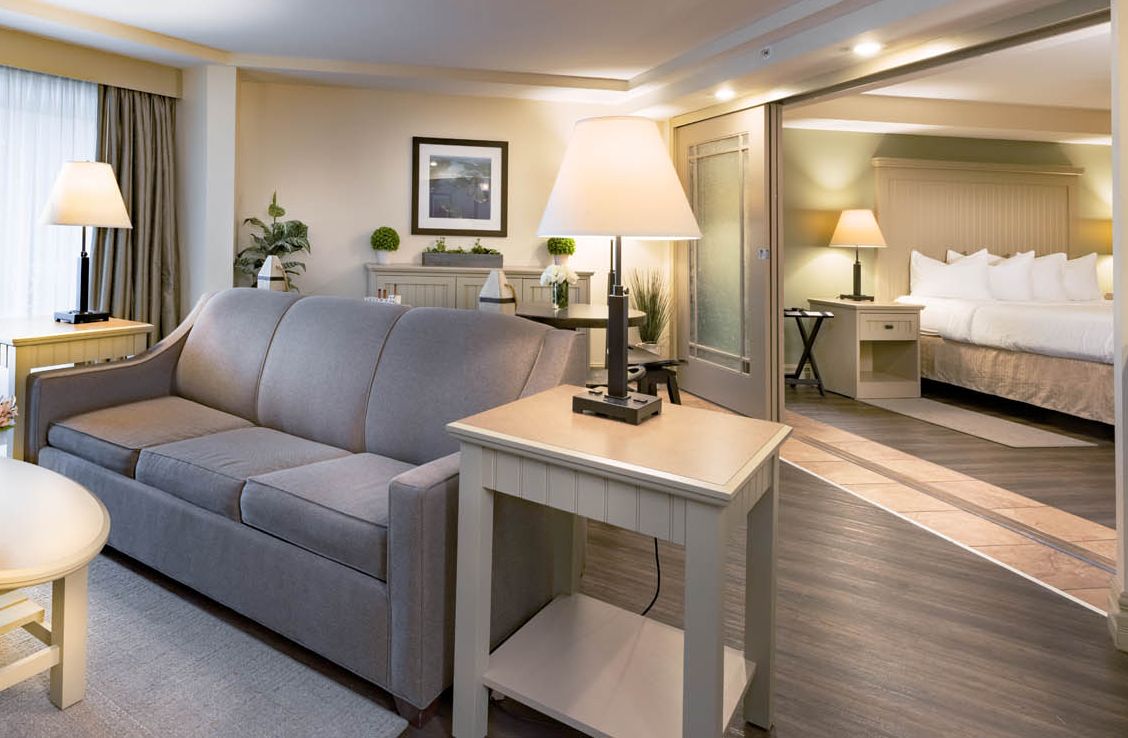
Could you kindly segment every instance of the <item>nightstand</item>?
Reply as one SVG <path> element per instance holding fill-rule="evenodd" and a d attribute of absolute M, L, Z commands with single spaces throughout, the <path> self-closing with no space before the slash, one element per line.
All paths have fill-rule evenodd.
<path fill-rule="evenodd" d="M 821 369 L 824 389 L 856 399 L 920 397 L 919 317 L 922 306 L 893 303 L 858 302 L 839 299 L 810 299 L 811 310 L 832 311 L 836 317 L 825 325 L 820 341 L 814 351 Z"/>

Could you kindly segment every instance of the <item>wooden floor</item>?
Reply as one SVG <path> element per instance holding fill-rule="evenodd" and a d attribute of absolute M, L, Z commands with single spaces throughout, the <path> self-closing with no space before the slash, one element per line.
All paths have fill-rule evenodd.
<path fill-rule="evenodd" d="M 784 398 L 788 409 L 985 481 L 1114 529 L 1116 525 L 1113 433 L 1112 427 L 936 383 L 925 383 L 925 396 L 1097 443 L 1091 448 L 1059 448 L 1015 449 L 920 421 L 834 394 L 821 397 L 814 388 L 789 388 Z"/>

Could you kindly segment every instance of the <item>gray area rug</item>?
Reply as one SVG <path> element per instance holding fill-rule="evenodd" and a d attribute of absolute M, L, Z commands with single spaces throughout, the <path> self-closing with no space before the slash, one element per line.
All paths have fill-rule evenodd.
<path fill-rule="evenodd" d="M 1097 444 L 959 407 L 923 398 L 907 398 L 903 399 L 869 399 L 862 402 L 899 414 L 1007 446 L 1018 448 L 1090 447 Z"/>
<path fill-rule="evenodd" d="M 395 738 L 407 728 L 406 722 L 394 713 L 118 563 L 100 556 L 91 564 L 87 688 L 85 700 L 61 712 L 49 702 L 47 673 L 0 692 L 0 735 L 33 738 L 49 737 L 216 736 L 357 736 Z M 34 650 L 40 644 L 21 630 L 0 636 L 0 664 L 5 664 Z M 50 584 L 26 590 L 41 605 L 50 606 Z"/>

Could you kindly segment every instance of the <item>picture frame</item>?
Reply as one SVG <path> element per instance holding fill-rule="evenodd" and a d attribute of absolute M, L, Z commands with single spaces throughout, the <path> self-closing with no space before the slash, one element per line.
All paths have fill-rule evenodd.
<path fill-rule="evenodd" d="M 507 236 L 508 194 L 508 141 L 412 137 L 412 211 L 411 234 L 428 235 L 503 237 Z"/>

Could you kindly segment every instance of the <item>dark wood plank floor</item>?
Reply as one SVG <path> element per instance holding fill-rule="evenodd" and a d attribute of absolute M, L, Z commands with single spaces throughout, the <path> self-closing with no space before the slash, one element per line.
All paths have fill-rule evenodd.
<path fill-rule="evenodd" d="M 797 737 L 1066 736 L 1080 738 L 1128 735 L 1128 656 L 1113 650 L 1103 618 L 794 468 L 783 468 L 780 519 L 777 703 L 777 737 Z M 593 523 L 584 591 L 627 608 L 640 610 L 648 602 L 654 581 L 651 540 Z M 386 693 L 157 574 L 148 573 L 163 584 L 384 706 L 392 706 Z M 496 738 L 570 736 L 576 733 L 508 700 L 492 706 L 490 734 Z M 680 626 L 683 569 L 680 548 L 662 545 L 663 594 L 652 613 L 663 621 Z M 739 546 L 735 538 L 730 555 L 731 589 L 726 605 L 728 641 L 738 646 L 742 589 Z M 415 738 L 450 734 L 450 692 L 443 696 L 439 715 L 422 730 L 409 729 L 405 735 Z M 732 725 L 729 736 L 763 735 L 762 731 Z"/>
<path fill-rule="evenodd" d="M 925 383 L 924 396 L 1097 443 L 1095 447 L 1015 449 L 910 418 L 831 393 L 822 398 L 814 388 L 788 388 L 784 398 L 788 409 L 950 468 L 1112 528 L 1116 527 L 1113 427 L 937 383 Z"/>

